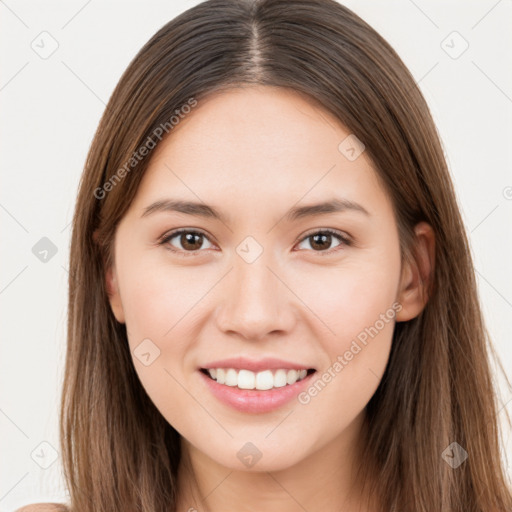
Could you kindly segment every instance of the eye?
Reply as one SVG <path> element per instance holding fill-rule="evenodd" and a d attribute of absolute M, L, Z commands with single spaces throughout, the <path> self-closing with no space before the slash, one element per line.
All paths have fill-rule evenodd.
<path fill-rule="evenodd" d="M 319 252 L 329 254 L 335 251 L 327 250 L 333 241 L 333 237 L 340 242 L 334 247 L 338 247 L 343 245 L 350 246 L 351 242 L 348 237 L 336 231 L 330 229 L 326 229 L 311 233 L 302 239 L 300 243 L 312 241 L 309 245 L 314 252 Z"/>
<path fill-rule="evenodd" d="M 195 256 L 199 254 L 205 240 L 212 246 L 209 239 L 203 232 L 191 229 L 180 229 L 163 236 L 159 243 L 162 245 L 166 245 L 168 249 L 183 256 Z M 328 250 L 333 242 L 333 238 L 338 240 L 339 243 L 335 247 L 351 245 L 351 240 L 345 235 L 332 229 L 324 229 L 312 233 L 301 239 L 300 243 L 312 241 L 309 248 L 315 252 L 326 254 L 331 254 L 335 250 Z M 172 242 L 175 238 L 178 247 Z"/>
<path fill-rule="evenodd" d="M 182 229 L 170 233 L 161 239 L 160 244 L 167 245 L 170 250 L 174 252 L 180 253 L 184 256 L 194 256 L 202 247 L 204 240 L 207 240 L 210 244 L 208 237 L 203 233 L 199 231 L 188 229 Z M 178 244 L 182 247 L 176 247 L 171 241 L 176 238 Z"/>

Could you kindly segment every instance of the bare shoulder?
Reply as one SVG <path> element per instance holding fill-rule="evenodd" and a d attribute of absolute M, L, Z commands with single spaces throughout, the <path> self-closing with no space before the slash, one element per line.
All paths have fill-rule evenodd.
<path fill-rule="evenodd" d="M 69 512 L 68 507 L 62 504 L 56 503 L 38 503 L 36 504 L 32 504 L 24 506 L 16 510 L 15 512 Z"/>

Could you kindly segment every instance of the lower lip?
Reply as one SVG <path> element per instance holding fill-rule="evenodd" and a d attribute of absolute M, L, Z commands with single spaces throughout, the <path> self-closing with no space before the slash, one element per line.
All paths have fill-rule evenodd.
<path fill-rule="evenodd" d="M 213 395 L 226 405 L 228 405 L 241 412 L 250 413 L 263 413 L 272 411 L 281 407 L 295 398 L 303 389 L 308 384 L 310 379 L 316 372 L 306 376 L 305 378 L 291 385 L 287 385 L 283 387 L 266 390 L 242 390 L 237 387 L 233 387 L 220 384 L 200 371 L 198 371 Z"/>

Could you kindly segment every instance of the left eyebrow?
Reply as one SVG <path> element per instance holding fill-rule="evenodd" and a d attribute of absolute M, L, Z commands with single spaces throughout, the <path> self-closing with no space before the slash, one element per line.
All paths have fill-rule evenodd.
<path fill-rule="evenodd" d="M 155 202 L 145 208 L 142 214 L 142 218 L 157 212 L 177 212 L 195 216 L 216 219 L 226 224 L 228 219 L 225 215 L 214 207 L 203 203 L 173 199 L 163 199 Z M 319 203 L 302 206 L 297 206 L 290 209 L 282 218 L 285 218 L 286 222 L 292 222 L 302 218 L 347 211 L 352 211 L 359 212 L 367 216 L 372 216 L 361 204 L 347 199 L 335 198 L 331 200 Z"/>
<path fill-rule="evenodd" d="M 292 208 L 285 214 L 286 222 L 292 222 L 300 218 L 315 216 L 326 214 L 348 211 L 353 211 L 362 213 L 368 216 L 372 215 L 360 204 L 347 199 L 340 199 L 336 198 L 325 202 Z"/>

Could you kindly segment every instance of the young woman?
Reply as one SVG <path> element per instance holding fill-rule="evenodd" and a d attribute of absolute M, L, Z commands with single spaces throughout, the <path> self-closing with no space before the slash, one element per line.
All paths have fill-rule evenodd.
<path fill-rule="evenodd" d="M 512 500 L 500 454 L 497 408 L 488 356 L 490 347 L 479 307 L 470 250 L 440 142 L 424 98 L 400 58 L 379 34 L 347 8 L 332 0 L 210 0 L 191 8 L 164 26 L 140 51 L 122 77 L 107 106 L 88 156 L 80 188 L 73 225 L 69 289 L 69 334 L 61 417 L 61 447 L 72 512 L 203 511 L 497 512 L 512 509 Z"/>

